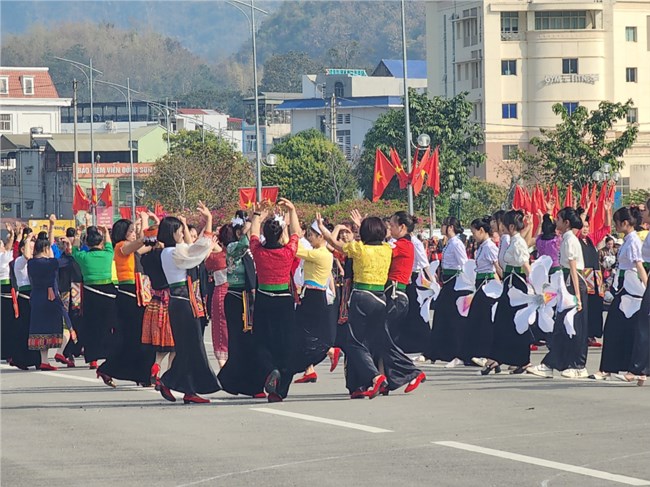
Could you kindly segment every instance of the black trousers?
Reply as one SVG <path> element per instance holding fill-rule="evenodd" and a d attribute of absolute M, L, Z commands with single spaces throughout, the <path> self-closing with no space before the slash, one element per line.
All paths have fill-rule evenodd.
<path fill-rule="evenodd" d="M 253 323 L 255 346 L 260 367 L 266 377 L 272 371 L 277 369 L 280 373 L 280 379 L 277 392 L 283 398 L 287 396 L 293 377 L 293 372 L 291 368 L 291 363 L 296 347 L 295 343 L 296 339 L 294 299 L 289 291 L 271 292 L 258 290 L 256 294 Z"/>

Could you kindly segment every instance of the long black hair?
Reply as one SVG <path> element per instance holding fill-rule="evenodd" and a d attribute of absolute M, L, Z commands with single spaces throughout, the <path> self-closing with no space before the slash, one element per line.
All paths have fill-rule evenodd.
<path fill-rule="evenodd" d="M 491 222 L 494 218 L 490 216 L 485 216 L 482 218 L 477 218 L 471 222 L 471 228 L 478 230 L 482 229 L 484 231 L 489 235 L 491 232 Z"/>
<path fill-rule="evenodd" d="M 276 217 L 271 217 L 266 219 L 263 225 L 262 232 L 265 238 L 265 247 L 274 248 L 278 247 L 280 245 L 279 242 L 283 232 L 283 228 L 281 223 L 274 218 Z"/>
<path fill-rule="evenodd" d="M 509 230 L 510 225 L 514 226 L 516 231 L 519 232 L 525 227 L 524 220 L 524 213 L 520 210 L 510 210 L 505 213 L 503 219 L 503 225 Z"/>
<path fill-rule="evenodd" d="M 453 229 L 455 234 L 458 235 L 462 234 L 464 230 L 462 226 L 461 227 L 461 222 L 456 217 L 450 216 L 443 220 L 442 225 L 444 225 L 452 228 Z"/>
<path fill-rule="evenodd" d="M 541 233 L 540 238 L 543 240 L 553 240 L 556 236 L 557 225 L 551 218 L 550 214 L 544 214 L 541 226 Z"/>
<path fill-rule="evenodd" d="M 34 254 L 38 254 L 43 252 L 50 248 L 51 245 L 48 236 L 46 232 L 40 232 L 36 240 L 34 248 Z"/>
<path fill-rule="evenodd" d="M 121 219 L 116 222 L 113 225 L 111 233 L 111 239 L 113 244 L 116 244 L 122 241 L 126 240 L 129 229 L 133 224 L 131 220 L 127 219 Z"/>
<path fill-rule="evenodd" d="M 558 214 L 558 219 L 569 222 L 571 228 L 579 230 L 583 228 L 583 222 L 579 214 L 574 208 L 570 207 L 564 207 Z"/>
<path fill-rule="evenodd" d="M 99 230 L 96 226 L 88 226 L 86 233 L 86 242 L 87 246 L 91 248 L 99 246 L 103 242 L 104 238 L 103 234 Z"/>
<path fill-rule="evenodd" d="M 637 225 L 639 215 L 640 217 L 640 212 L 636 211 L 634 211 L 634 207 L 621 207 L 615 212 L 613 216 L 613 220 L 618 223 L 628 222 L 629 226 L 636 227 Z"/>
<path fill-rule="evenodd" d="M 183 224 L 179 219 L 175 217 L 166 217 L 162 219 L 159 225 L 157 237 L 157 240 L 164 244 L 165 248 L 169 247 L 173 247 L 177 244 L 174 235 L 181 226 L 182 228 Z"/>

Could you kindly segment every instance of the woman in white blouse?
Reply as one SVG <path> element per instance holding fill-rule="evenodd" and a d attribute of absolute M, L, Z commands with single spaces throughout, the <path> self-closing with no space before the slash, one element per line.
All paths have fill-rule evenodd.
<path fill-rule="evenodd" d="M 627 319 L 621 308 L 621 298 L 629 293 L 624 288 L 624 277 L 626 271 L 635 271 L 645 287 L 647 283 L 647 274 L 643 265 L 642 244 L 634 228 L 642 216 L 637 208 L 631 208 L 623 207 L 616 211 L 613 216 L 616 231 L 625 235 L 623 244 L 619 250 L 618 257 L 618 284 L 615 298 L 610 306 L 604 329 L 604 341 L 599 372 L 589 377 L 602 380 L 613 374 L 624 370 L 628 373 L 616 377 L 631 382 L 636 381 L 638 385 L 643 385 L 650 370 L 648 363 L 649 345 L 648 328 L 648 296 L 644 295 L 644 304 L 641 309 Z"/>
<path fill-rule="evenodd" d="M 441 360 L 448 362 L 447 367 L 454 367 L 463 364 L 461 345 L 468 319 L 459 313 L 456 302 L 459 297 L 469 294 L 469 291 L 458 291 L 454 289 L 457 277 L 462 271 L 464 265 L 468 260 L 465 246 L 459 236 L 463 231 L 459 221 L 454 217 L 446 217 L 441 226 L 441 231 L 448 239 L 447 244 L 443 250 L 442 265 L 442 288 L 436 303 L 436 309 L 434 314 L 428 358 L 432 361 Z"/>
<path fill-rule="evenodd" d="M 567 290 L 577 298 L 577 312 L 573 319 L 573 324 L 575 335 L 568 335 L 564 321 L 569 310 L 557 313 L 552 334 L 550 337 L 549 350 L 540 365 L 528 368 L 526 372 L 543 377 L 553 377 L 553 370 L 562 371 L 562 376 L 568 378 L 588 378 L 586 367 L 588 340 L 587 287 L 585 279 L 582 277 L 585 267 L 581 245 L 574 231 L 582 229 L 583 223 L 575 209 L 568 207 L 561 210 L 558 214 L 556 223 L 557 229 L 562 235 L 559 260 L 564 276 L 567 280 Z"/>
<path fill-rule="evenodd" d="M 512 373 L 523 373 L 530 364 L 530 344 L 533 339 L 532 333 L 528 331 L 522 335 L 517 332 L 514 321 L 515 312 L 522 308 L 512 308 L 507 292 L 513 286 L 527 293 L 526 275 L 530 272 L 528 245 L 520 233 L 525 227 L 523 211 L 511 210 L 504 215 L 503 222 L 508 231 L 510 242 L 503 256 L 504 274 L 504 283 L 502 295 L 499 299 L 494 324 L 494 335 L 491 353 L 485 367 L 480 374 L 486 375 L 493 371 L 500 373 L 500 364 L 507 364 L 515 367 Z"/>
<path fill-rule="evenodd" d="M 160 392 L 165 399 L 172 402 L 176 400 L 170 390 L 175 390 L 184 393 L 184 403 L 209 403 L 210 401 L 197 395 L 212 393 L 220 390 L 217 379 L 208 361 L 203 341 L 202 326 L 199 319 L 201 315 L 201 304 L 197 301 L 195 288 L 198 284 L 198 273 L 197 268 L 211 252 L 214 244 L 211 238 L 212 218 L 211 213 L 203 204 L 199 203 L 199 211 L 206 220 L 206 224 L 199 238 L 191 245 L 187 243 L 191 241 L 188 228 L 185 222 L 173 217 L 166 217 L 161 221 L 158 232 L 158 241 L 165 245 L 161 255 L 162 268 L 170 288 L 169 317 L 174 338 L 176 355 L 171 366 L 160 379 Z"/>
<path fill-rule="evenodd" d="M 496 270 L 498 263 L 498 248 L 491 238 L 491 229 L 492 217 L 486 217 L 472 221 L 470 229 L 474 238 L 479 246 L 475 255 L 476 271 L 475 293 L 471 303 L 468 315 L 468 324 L 463 342 L 464 357 L 468 357 L 476 364 L 482 367 L 486 365 L 491 349 L 493 338 L 493 331 L 492 308 L 496 302 L 496 298 L 487 296 L 484 287 L 495 279 L 499 280 Z"/>

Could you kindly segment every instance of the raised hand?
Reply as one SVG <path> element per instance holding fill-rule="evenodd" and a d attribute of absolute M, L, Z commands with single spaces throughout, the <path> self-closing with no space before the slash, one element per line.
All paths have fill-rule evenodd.
<path fill-rule="evenodd" d="M 357 226 L 358 227 L 360 227 L 363 220 L 363 218 L 358 210 L 359 209 L 354 209 L 350 212 L 350 216 L 352 220 Z"/>
<path fill-rule="evenodd" d="M 279 198 L 278 202 L 278 206 L 279 206 L 283 208 L 287 211 L 295 211 L 295 207 L 293 203 L 289 200 L 285 198 Z"/>
<path fill-rule="evenodd" d="M 207 217 L 211 217 L 211 212 L 203 202 L 199 201 L 197 209 L 201 215 L 207 218 Z"/>

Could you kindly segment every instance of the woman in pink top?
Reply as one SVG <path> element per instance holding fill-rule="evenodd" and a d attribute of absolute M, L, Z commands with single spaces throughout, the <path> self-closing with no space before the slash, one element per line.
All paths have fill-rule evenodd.
<path fill-rule="evenodd" d="M 271 216 L 268 208 L 257 205 L 251 221 L 250 249 L 256 266 L 258 282 L 253 319 L 254 336 L 259 362 L 266 376 L 265 387 L 269 402 L 281 402 L 287 395 L 293 376 L 291 372 L 291 361 L 294 348 L 293 341 L 295 337 L 295 311 L 294 300 L 290 287 L 292 265 L 297 252 L 300 226 L 294 205 L 288 200 L 281 198 L 278 205 L 289 213 L 289 241 L 285 246 L 280 242 L 284 231 L 282 218 L 278 216 Z M 264 234 L 265 241 L 263 245 L 260 240 L 260 233 Z"/>

